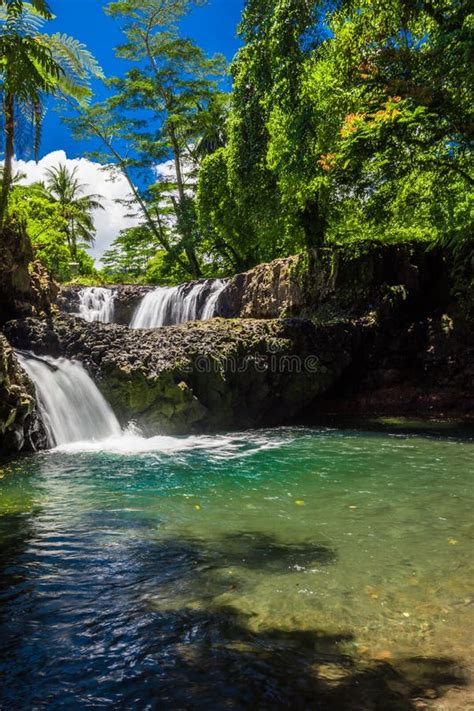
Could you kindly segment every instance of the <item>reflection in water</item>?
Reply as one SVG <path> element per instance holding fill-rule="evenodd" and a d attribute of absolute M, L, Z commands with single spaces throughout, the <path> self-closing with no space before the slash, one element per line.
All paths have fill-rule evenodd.
<path fill-rule="evenodd" d="M 0 517 L 0 663 L 2 708 L 233 708 L 416 709 L 428 704 L 434 708 L 463 708 L 470 690 L 465 685 L 470 600 L 468 593 L 469 540 L 472 535 L 469 496 L 470 443 L 436 439 L 303 430 L 282 431 L 234 437 L 233 457 L 221 458 L 215 449 L 188 449 L 132 455 L 88 453 L 50 453 L 21 460 L 22 473 L 12 463 L 1 482 Z M 264 447 L 265 441 L 278 440 L 280 446 Z"/>

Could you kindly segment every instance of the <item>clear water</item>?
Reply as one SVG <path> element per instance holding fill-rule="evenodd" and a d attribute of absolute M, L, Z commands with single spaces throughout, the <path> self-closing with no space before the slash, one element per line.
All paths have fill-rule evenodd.
<path fill-rule="evenodd" d="M 109 440 L 100 452 L 95 445 L 79 443 L 4 464 L 0 476 L 0 708 L 255 709 L 465 709 L 472 704 L 469 657 L 473 626 L 472 559 L 474 537 L 472 471 L 472 440 L 447 437 L 296 428 L 212 437 L 138 439 L 132 435 Z"/>

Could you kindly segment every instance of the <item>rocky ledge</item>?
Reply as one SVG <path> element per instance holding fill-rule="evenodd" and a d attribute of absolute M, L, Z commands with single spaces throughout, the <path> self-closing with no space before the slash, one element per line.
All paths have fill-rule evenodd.
<path fill-rule="evenodd" d="M 131 331 L 126 327 L 83 322 L 71 315 L 43 320 L 27 319 L 10 323 L 6 328 L 7 336 L 16 347 L 32 349 L 36 353 L 80 359 L 92 375 L 123 424 L 133 421 L 147 434 L 192 432 L 242 427 L 281 424 L 292 420 L 338 380 L 351 362 L 354 334 L 350 324 L 316 328 L 310 321 L 301 319 L 273 320 L 232 320 L 216 319 L 206 322 L 195 322 L 153 330 Z"/>
<path fill-rule="evenodd" d="M 0 334 L 0 456 L 4 456 L 21 451 L 32 451 L 46 447 L 46 435 L 40 419 L 36 411 L 36 404 L 34 394 L 34 386 L 20 365 L 11 347 L 4 336 Z"/>

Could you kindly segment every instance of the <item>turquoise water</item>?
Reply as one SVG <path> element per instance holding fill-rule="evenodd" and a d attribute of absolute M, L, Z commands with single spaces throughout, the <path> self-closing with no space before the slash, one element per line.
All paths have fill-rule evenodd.
<path fill-rule="evenodd" d="M 294 428 L 222 436 L 141 440 L 131 437 L 109 442 L 104 452 L 91 445 L 76 445 L 3 464 L 0 474 L 0 708 L 184 708 L 458 709 L 473 703 L 469 655 L 473 626 L 472 559 L 474 534 L 472 440 L 447 436 Z"/>

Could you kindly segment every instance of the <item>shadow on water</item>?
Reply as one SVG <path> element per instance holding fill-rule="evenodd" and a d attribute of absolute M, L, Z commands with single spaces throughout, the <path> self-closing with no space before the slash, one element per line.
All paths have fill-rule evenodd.
<path fill-rule="evenodd" d="M 183 557 L 183 563 L 206 563 L 210 567 L 220 567 L 237 566 L 249 569 L 257 569 L 263 572 L 284 572 L 296 565 L 309 565 L 313 564 L 326 565 L 337 562 L 336 551 L 325 545 L 310 541 L 295 543 L 286 543 L 269 534 L 255 531 L 244 531 L 221 535 L 212 540 L 188 536 L 177 538 L 163 538 L 158 542 L 153 541 L 151 548 L 145 546 L 143 565 L 153 565 L 164 556 L 170 560 L 179 563 Z M 142 542 L 139 547 L 142 552 Z"/>
<path fill-rule="evenodd" d="M 28 572 L 23 565 L 26 547 L 34 534 L 34 513 L 30 512 L 21 512 L 0 514 L 0 622 L 5 611 L 3 595 L 8 595 L 8 591 L 22 580 L 27 580 Z"/>
<path fill-rule="evenodd" d="M 344 645 L 354 640 L 351 634 L 332 635 L 316 631 L 286 630 L 265 630 L 258 633 L 250 633 L 246 618 L 230 607 L 219 607 L 213 610 L 196 611 L 184 609 L 174 613 L 182 642 L 175 645 L 173 652 L 173 671 L 161 688 L 160 699 L 173 708 L 300 709 L 325 709 L 361 711 L 379 710 L 400 711 L 423 708 L 423 697 L 427 700 L 442 696 L 446 687 L 463 685 L 463 680 L 453 660 L 440 658 L 412 658 L 387 661 L 365 661 L 343 651 Z M 191 629 L 195 637 L 190 638 Z"/>
<path fill-rule="evenodd" d="M 409 417 L 383 416 L 319 415 L 313 416 L 308 420 L 303 418 L 299 424 L 317 428 L 322 427 L 327 427 L 341 431 L 369 432 L 374 433 L 405 436 L 417 435 L 434 439 L 446 439 L 464 441 L 474 441 L 474 419 L 444 419 L 440 418 L 436 419 Z"/>
<path fill-rule="evenodd" d="M 246 615 L 220 596 L 224 590 L 232 594 L 233 586 L 223 572 L 230 564 L 240 568 L 242 584 L 246 585 L 245 570 L 257 568 L 263 573 L 287 570 L 293 564 L 332 564 L 337 560 L 334 551 L 316 543 L 285 545 L 271 536 L 255 532 L 229 534 L 210 542 L 192 538 L 92 540 L 87 527 L 72 531 L 67 550 L 61 555 L 45 546 L 29 554 L 29 542 L 38 540 L 31 520 L 16 516 L 0 517 L 3 549 L 0 560 L 2 578 L 1 597 L 4 614 L 0 622 L 0 708 L 29 709 L 112 708 L 137 709 L 307 709 L 408 711 L 423 708 L 450 687 L 464 685 L 455 660 L 438 658 L 372 660 L 354 652 L 355 633 L 333 635 L 322 630 L 292 629 L 272 629 L 255 627 L 255 615 Z"/>

